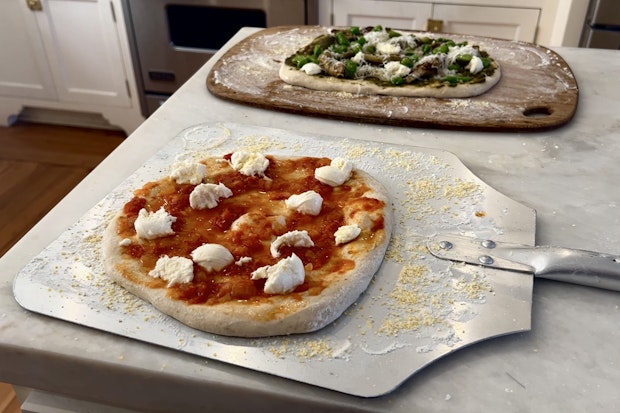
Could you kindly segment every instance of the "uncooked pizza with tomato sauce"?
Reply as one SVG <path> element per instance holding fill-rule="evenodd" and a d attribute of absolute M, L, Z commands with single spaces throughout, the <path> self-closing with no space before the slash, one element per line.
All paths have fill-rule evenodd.
<path fill-rule="evenodd" d="M 365 290 L 381 264 L 390 239 L 393 216 L 387 191 L 376 179 L 345 158 L 295 157 L 275 156 L 254 152 L 238 151 L 221 156 L 175 163 L 168 174 L 137 189 L 107 226 L 103 239 L 103 263 L 108 276 L 135 295 L 151 303 L 161 311 L 196 329 L 220 335 L 247 337 L 259 337 L 310 332 L 323 328 L 339 317 Z"/>

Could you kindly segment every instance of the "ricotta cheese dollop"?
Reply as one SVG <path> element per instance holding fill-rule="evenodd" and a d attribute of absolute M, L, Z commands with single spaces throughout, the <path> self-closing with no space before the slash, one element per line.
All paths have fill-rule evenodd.
<path fill-rule="evenodd" d="M 356 225 L 345 225 L 338 228 L 338 230 L 334 233 L 335 241 L 335 245 L 339 245 L 347 243 L 353 240 L 358 237 L 361 232 L 361 228 Z"/>
<path fill-rule="evenodd" d="M 268 294 L 285 294 L 294 290 L 297 286 L 302 284 L 305 279 L 305 270 L 302 262 L 300 258 L 293 253 L 291 256 L 283 259 L 271 266 L 264 266 L 259 268 L 252 272 L 251 276 L 251 280 L 266 279 L 264 288 L 264 292 Z"/>
<path fill-rule="evenodd" d="M 341 185 L 349 179 L 351 175 L 353 166 L 352 162 L 343 158 L 336 158 L 331 161 L 330 165 L 323 166 L 315 169 L 315 178 L 323 183 L 333 187 Z"/>
<path fill-rule="evenodd" d="M 202 182 L 207 174 L 207 170 L 205 165 L 201 163 L 197 162 L 187 162 L 181 162 L 176 164 L 173 168 L 170 176 L 179 184 L 189 184 L 196 185 Z"/>
<path fill-rule="evenodd" d="M 252 261 L 252 258 L 248 256 L 244 256 L 235 261 L 235 265 L 239 266 L 243 266 L 243 265 Z"/>
<path fill-rule="evenodd" d="M 469 69 L 470 73 L 475 74 L 483 70 L 484 68 L 483 60 L 476 56 L 472 56 L 471 60 L 470 61 L 466 67 L 467 68 Z"/>
<path fill-rule="evenodd" d="M 193 272 L 193 261 L 187 258 L 175 256 L 171 257 L 164 255 L 157 260 L 155 268 L 149 272 L 149 275 L 154 278 L 160 278 L 168 282 L 168 287 L 170 287 L 179 284 L 187 283 L 193 280 L 194 275 Z"/>
<path fill-rule="evenodd" d="M 149 212 L 143 208 L 140 210 L 137 218 L 134 224 L 135 229 L 139 238 L 146 239 L 153 239 L 174 234 L 172 227 L 177 218 L 171 215 L 162 207 L 157 212 Z"/>
<path fill-rule="evenodd" d="M 391 79 L 396 76 L 404 77 L 410 73 L 411 69 L 397 61 L 393 61 L 385 64 L 385 68 L 387 79 Z"/>
<path fill-rule="evenodd" d="M 309 75 L 317 75 L 321 73 L 322 73 L 322 68 L 318 64 L 311 62 L 302 66 L 300 70 L 304 72 Z"/>
<path fill-rule="evenodd" d="M 315 216 L 319 214 L 321 210 L 323 199 L 320 194 L 316 192 L 311 190 L 300 194 L 295 194 L 290 196 L 285 202 L 286 207 L 289 209 L 295 210 L 302 213 Z"/>
<path fill-rule="evenodd" d="M 219 244 L 207 243 L 193 250 L 191 254 L 193 261 L 209 272 L 214 271 L 219 271 L 234 261 L 234 257 L 227 248 Z"/>
<path fill-rule="evenodd" d="M 230 162 L 231 166 L 237 171 L 248 176 L 264 176 L 265 171 L 269 165 L 269 161 L 262 153 L 239 151 L 232 154 Z"/>
<path fill-rule="evenodd" d="M 253 231 L 253 229 L 258 228 L 267 227 L 271 228 L 275 232 L 281 232 L 285 230 L 286 218 L 281 215 L 267 216 L 260 213 L 246 213 L 237 218 L 231 225 L 230 230 L 234 232 L 242 232 Z"/>
<path fill-rule="evenodd" d="M 359 52 L 351 58 L 351 60 L 359 65 L 365 63 L 364 54 L 362 51 Z"/>
<path fill-rule="evenodd" d="M 398 44 L 387 41 L 382 41 L 384 42 L 378 42 L 376 45 L 376 49 L 378 53 L 386 55 L 396 55 L 400 53 L 401 49 L 399 45 Z"/>
<path fill-rule="evenodd" d="M 282 246 L 307 247 L 313 247 L 314 243 L 308 234 L 306 230 L 294 230 L 286 233 L 277 237 L 272 243 L 270 247 L 271 256 L 275 258 L 280 256 L 279 248 Z"/>
<path fill-rule="evenodd" d="M 223 198 L 228 198 L 233 195 L 232 191 L 222 183 L 216 184 L 209 183 L 205 184 L 204 183 L 196 186 L 189 195 L 190 206 L 194 209 L 211 209 L 217 206 L 220 199 Z"/>

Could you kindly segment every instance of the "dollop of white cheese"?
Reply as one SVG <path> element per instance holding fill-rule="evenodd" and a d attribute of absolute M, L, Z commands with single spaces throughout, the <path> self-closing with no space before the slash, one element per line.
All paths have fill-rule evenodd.
<path fill-rule="evenodd" d="M 364 55 L 365 54 L 361 51 L 357 53 L 356 54 L 356 55 L 351 58 L 351 60 L 359 65 L 365 62 Z"/>
<path fill-rule="evenodd" d="M 395 54 L 393 55 L 398 54 L 401 52 L 401 48 L 398 44 L 387 41 L 385 41 L 376 44 L 376 50 L 379 54 L 390 55 Z"/>
<path fill-rule="evenodd" d="M 262 153 L 239 151 L 232 154 L 230 164 L 237 171 L 248 176 L 264 176 L 265 171 L 269 165 L 269 161 Z"/>
<path fill-rule="evenodd" d="M 220 199 L 223 198 L 228 198 L 233 195 L 232 191 L 222 183 L 216 184 L 209 183 L 205 184 L 203 183 L 196 186 L 189 195 L 190 206 L 194 209 L 211 209 L 217 206 Z"/>
<path fill-rule="evenodd" d="M 315 169 L 315 178 L 323 183 L 334 187 L 341 185 L 350 178 L 353 166 L 352 162 L 342 158 L 336 158 L 331 161 L 330 165 L 323 166 Z"/>
<path fill-rule="evenodd" d="M 125 238 L 119 242 L 119 246 L 128 246 L 132 244 L 132 240 L 129 238 Z"/>
<path fill-rule="evenodd" d="M 234 258 L 230 251 L 225 247 L 219 244 L 207 243 L 193 250 L 191 254 L 193 261 L 209 272 L 214 271 L 219 271 L 233 262 Z"/>
<path fill-rule="evenodd" d="M 264 288 L 264 292 L 268 294 L 285 294 L 294 290 L 297 286 L 302 284 L 305 279 L 305 270 L 302 262 L 300 258 L 293 253 L 291 256 L 283 259 L 271 266 L 264 266 L 255 270 L 251 275 L 251 280 L 266 279 Z"/>
<path fill-rule="evenodd" d="M 335 241 L 335 245 L 339 245 L 347 243 L 353 240 L 358 237 L 361 232 L 361 228 L 356 225 L 345 225 L 338 228 L 338 230 L 334 233 Z"/>
<path fill-rule="evenodd" d="M 235 265 L 240 266 L 241 266 L 252 261 L 252 257 L 246 256 L 239 258 L 235 263 Z"/>
<path fill-rule="evenodd" d="M 317 75 L 321 73 L 322 72 L 322 68 L 317 64 L 312 62 L 308 63 L 307 63 L 299 69 L 309 75 Z"/>
<path fill-rule="evenodd" d="M 197 162 L 193 162 L 185 161 L 186 162 L 181 162 L 175 165 L 174 166 L 170 176 L 179 184 L 189 184 L 196 185 L 202 182 L 207 174 L 207 169 L 205 165 L 201 163 Z"/>
<path fill-rule="evenodd" d="M 294 230 L 286 233 L 277 237 L 272 243 L 270 247 L 271 255 L 275 258 L 280 256 L 279 249 L 282 246 L 307 247 L 313 247 L 314 243 L 308 234 L 306 230 Z"/>
<path fill-rule="evenodd" d="M 315 216 L 319 214 L 321 210 L 323 199 L 320 194 L 316 192 L 311 190 L 300 194 L 296 194 L 292 195 L 284 201 L 287 208 L 306 214 Z"/>
<path fill-rule="evenodd" d="M 352 171 L 353 167 L 353 163 L 350 161 L 346 159 L 342 158 L 335 158 L 331 161 L 330 165 L 335 167 L 339 169 L 346 175 L 349 177 Z"/>
<path fill-rule="evenodd" d="M 283 215 L 266 216 L 260 213 L 246 213 L 237 218 L 231 225 L 230 229 L 234 232 L 239 232 L 251 230 L 253 228 L 261 228 L 265 224 L 269 224 L 269 227 L 275 232 L 281 232 L 285 229 L 286 219 Z"/>
<path fill-rule="evenodd" d="M 410 73 L 411 69 L 397 61 L 391 61 L 384 65 L 386 72 L 387 77 L 390 79 L 396 76 L 404 77 Z"/>
<path fill-rule="evenodd" d="M 194 275 L 193 270 L 193 261 L 187 258 L 177 256 L 171 257 L 164 255 L 157 260 L 155 268 L 148 273 L 152 278 L 160 278 L 168 282 L 168 287 L 170 287 L 179 284 L 187 283 L 193 280 Z"/>
<path fill-rule="evenodd" d="M 176 220 L 177 218 L 171 215 L 162 207 L 157 212 L 149 212 L 143 208 L 140 210 L 137 218 L 134 224 L 135 229 L 139 238 L 146 239 L 153 239 L 174 234 L 172 229 L 172 225 Z"/>
<path fill-rule="evenodd" d="M 472 56 L 472 57 L 466 68 L 469 69 L 470 73 L 475 74 L 483 70 L 484 66 L 482 59 L 476 56 Z"/>

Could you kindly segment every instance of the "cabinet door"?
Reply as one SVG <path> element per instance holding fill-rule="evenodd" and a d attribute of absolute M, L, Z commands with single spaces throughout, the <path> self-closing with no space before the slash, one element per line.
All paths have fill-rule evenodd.
<path fill-rule="evenodd" d="M 465 6 L 441 4 L 435 4 L 433 11 L 433 19 L 443 21 L 443 32 L 483 36 L 531 42 L 535 40 L 537 26 L 540 13 L 540 9 L 515 8 L 503 7 Z"/>
<path fill-rule="evenodd" d="M 103 0 L 42 0 L 43 11 L 35 12 L 60 100 L 64 102 L 90 103 L 98 105 L 131 106 L 126 84 L 126 77 L 113 10 L 109 1 Z"/>
<path fill-rule="evenodd" d="M 17 97 L 56 100 L 56 94 L 52 77 L 34 15 L 27 7 L 25 1 L 17 0 L 2 0 L 0 4 L 0 54 L 2 63 L 0 63 L 0 96 Z"/>
<path fill-rule="evenodd" d="M 421 3 L 405 1 L 349 0 L 338 0 L 333 2 L 333 17 L 335 26 L 373 26 L 378 24 L 395 29 L 426 30 L 427 19 L 431 17 L 432 5 L 428 3 Z"/>

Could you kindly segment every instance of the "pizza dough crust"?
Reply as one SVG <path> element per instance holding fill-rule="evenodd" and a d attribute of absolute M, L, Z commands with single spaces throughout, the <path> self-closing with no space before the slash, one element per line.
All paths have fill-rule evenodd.
<path fill-rule="evenodd" d="M 319 91 L 342 92 L 363 95 L 384 95 L 400 97 L 439 98 L 464 98 L 477 96 L 487 92 L 497 84 L 501 77 L 501 69 L 497 67 L 492 76 L 487 76 L 485 82 L 470 84 L 459 84 L 455 86 L 444 86 L 440 87 L 404 85 L 400 86 L 381 86 L 371 81 L 339 78 L 321 75 L 309 75 L 302 71 L 283 63 L 279 71 L 279 76 L 282 81 L 289 84 Z"/>
<path fill-rule="evenodd" d="M 255 303 L 240 301 L 231 301 L 213 305 L 191 304 L 181 300 L 172 299 L 165 287 L 152 288 L 154 279 L 147 274 L 135 260 L 128 259 L 122 254 L 121 239 L 117 230 L 117 224 L 122 212 L 112 219 L 103 234 L 102 249 L 104 269 L 110 278 L 135 295 L 149 302 L 160 311 L 173 317 L 191 327 L 215 334 L 244 337 L 259 337 L 310 332 L 323 328 L 339 317 L 366 289 L 369 283 L 381 264 L 390 239 L 393 217 L 386 189 L 370 175 L 357 169 L 356 172 L 370 189 L 364 196 L 382 200 L 385 206 L 382 211 L 384 222 L 383 229 L 373 236 L 372 244 L 351 242 L 342 246 L 345 256 L 355 261 L 354 269 L 332 278 L 326 288 L 318 295 L 311 295 L 307 292 L 297 293 L 295 297 L 288 295 L 273 295 L 266 301 Z"/>

